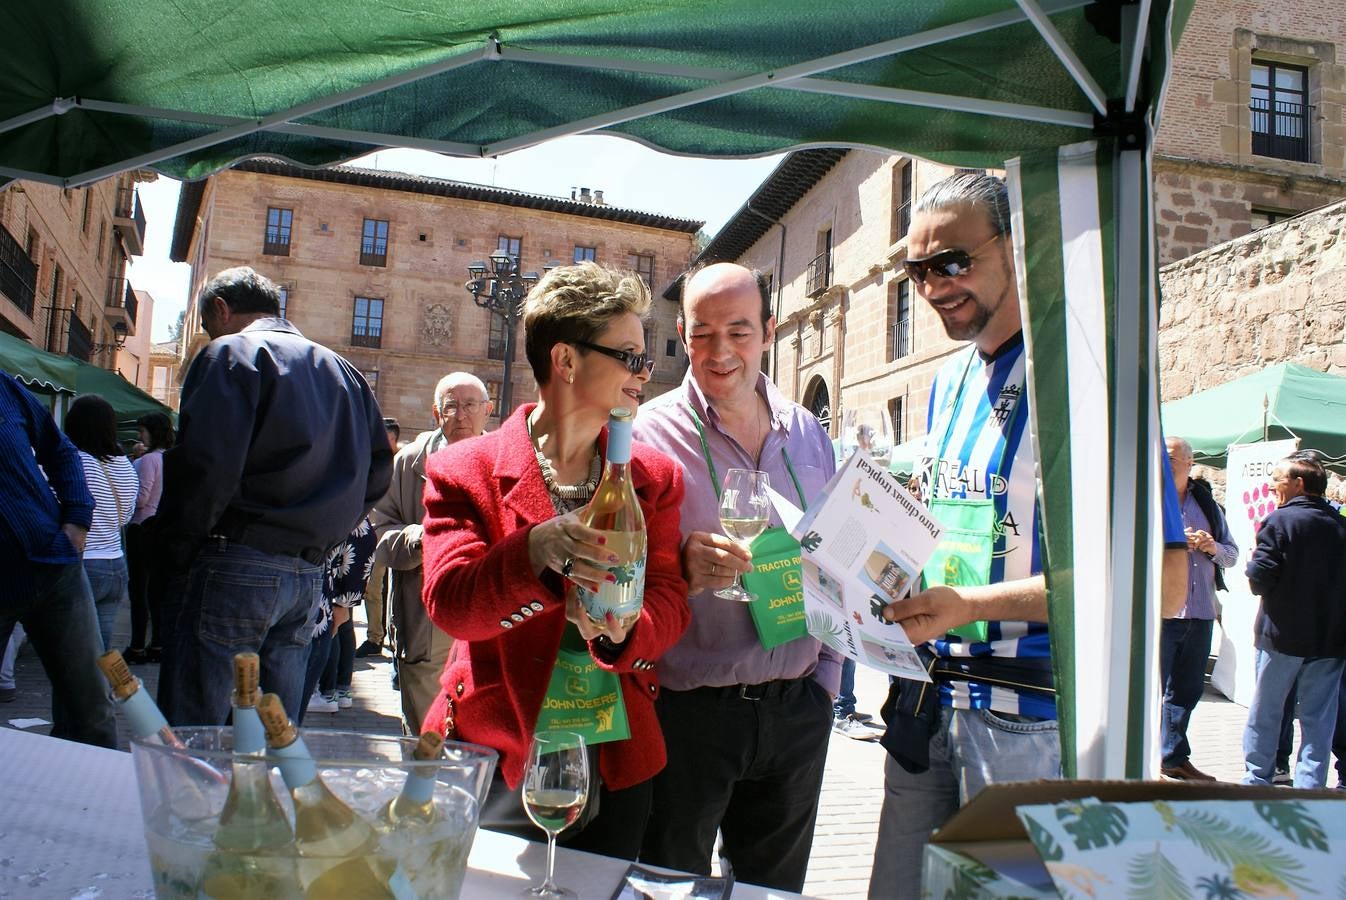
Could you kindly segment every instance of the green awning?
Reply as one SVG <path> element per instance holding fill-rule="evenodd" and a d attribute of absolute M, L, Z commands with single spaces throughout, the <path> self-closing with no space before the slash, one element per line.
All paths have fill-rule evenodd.
<path fill-rule="evenodd" d="M 31 388 L 46 393 L 60 392 L 75 393 L 78 362 L 70 357 L 48 353 L 17 337 L 0 332 L 0 370 L 15 376 Z"/>
<path fill-rule="evenodd" d="M 1293 363 L 1283 363 L 1162 405 L 1165 434 L 1182 437 L 1190 443 L 1198 461 L 1223 467 L 1230 444 L 1298 437 L 1302 448 L 1315 448 L 1330 458 L 1346 458 L 1346 378 L 1313 370 Z"/>
<path fill-rule="evenodd" d="M 383 145 L 489 158 L 569 134 L 612 133 L 684 155 L 751 157 L 804 147 L 876 147 L 956 166 L 1007 168 L 1034 410 L 1030 423 L 1040 454 L 1044 545 L 1065 774 L 1089 777 L 1137 777 L 1156 774 L 1158 600 L 1150 594 L 1159 562 L 1157 361 L 1158 287 L 1153 249 L 1152 143 L 1173 52 L 1195 0 L 903 0 L 656 0 L 234 0 L 11 0 L 0 36 L 0 180 L 23 178 L 71 188 L 132 168 L 151 167 L 178 177 L 199 178 L 248 156 L 271 155 L 314 166 L 346 160 Z"/>
<path fill-rule="evenodd" d="M 76 384 L 76 395 L 81 396 L 95 393 L 111 403 L 117 414 L 118 439 L 124 441 L 134 441 L 137 436 L 137 420 L 146 413 L 157 412 L 167 414 L 176 423 L 176 415 L 171 409 L 129 382 L 118 373 L 72 359 L 77 369 Z"/>

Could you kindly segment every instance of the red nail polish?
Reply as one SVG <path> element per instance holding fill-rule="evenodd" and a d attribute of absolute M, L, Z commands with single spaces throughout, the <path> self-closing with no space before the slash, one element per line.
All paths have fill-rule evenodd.
<path fill-rule="evenodd" d="M 597 543 L 601 546 L 606 545 L 606 536 L 599 535 Z"/>
<path fill-rule="evenodd" d="M 612 573 L 608 573 L 605 577 L 605 581 L 609 583 L 616 583 L 616 576 Z"/>

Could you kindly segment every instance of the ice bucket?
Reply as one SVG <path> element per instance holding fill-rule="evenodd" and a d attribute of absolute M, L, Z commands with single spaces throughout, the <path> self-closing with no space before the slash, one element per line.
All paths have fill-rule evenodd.
<path fill-rule="evenodd" d="M 132 740 L 132 753 L 157 898 L 242 897 L 263 892 L 270 898 L 348 896 L 351 882 L 345 875 L 350 866 L 358 866 L 365 876 L 359 895 L 395 898 L 458 898 L 484 800 L 498 755 L 487 747 L 446 741 L 442 760 L 418 761 L 412 757 L 416 739 L 310 729 L 301 732 L 322 781 L 370 829 L 337 808 L 338 826 L 376 834 L 377 844 L 363 842 L 356 861 L 341 854 L 342 840 L 329 840 L 330 853 L 294 842 L 295 813 L 291 795 L 276 767 L 279 760 L 269 755 L 250 763 L 252 778 L 243 778 L 232 802 L 237 817 L 243 783 L 252 783 L 251 803 L 260 795 L 268 805 L 264 780 L 255 776 L 262 769 L 269 773 L 270 789 L 288 821 L 289 835 L 272 808 L 275 822 L 264 845 L 244 851 L 220 839 L 219 824 L 237 771 L 230 727 L 173 728 L 184 747 L 177 748 L 152 740 Z M 429 821 L 399 822 L 385 812 L 414 771 L 423 774 L 435 769 L 434 812 Z"/>

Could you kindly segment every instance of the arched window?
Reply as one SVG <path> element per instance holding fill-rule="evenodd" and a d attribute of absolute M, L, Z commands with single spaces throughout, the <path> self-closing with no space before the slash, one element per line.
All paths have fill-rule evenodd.
<path fill-rule="evenodd" d="M 830 395 L 826 384 L 821 376 L 814 376 L 809 383 L 804 395 L 803 405 L 818 419 L 825 429 L 830 430 L 831 409 L 830 404 Z"/>

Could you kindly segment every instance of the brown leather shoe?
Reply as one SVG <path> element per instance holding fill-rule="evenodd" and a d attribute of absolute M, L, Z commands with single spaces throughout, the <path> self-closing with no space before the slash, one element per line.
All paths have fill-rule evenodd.
<path fill-rule="evenodd" d="M 1215 782 L 1217 779 L 1197 769 L 1188 759 L 1177 766 L 1161 768 L 1161 774 L 1165 777 L 1177 780 Z"/>

